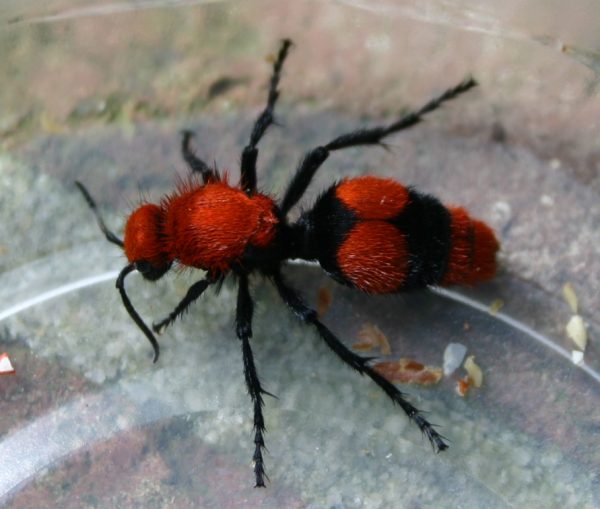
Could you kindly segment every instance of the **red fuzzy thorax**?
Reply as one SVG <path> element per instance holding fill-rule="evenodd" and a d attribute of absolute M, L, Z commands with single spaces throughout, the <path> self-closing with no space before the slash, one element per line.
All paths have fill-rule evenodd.
<path fill-rule="evenodd" d="M 248 196 L 240 189 L 231 187 L 225 182 L 211 182 L 205 185 L 194 183 L 184 184 L 173 194 L 166 198 L 161 205 L 163 216 L 162 229 L 164 248 L 170 259 L 178 261 L 183 265 L 211 271 L 228 271 L 232 264 L 241 260 L 243 254 L 248 247 L 265 248 L 274 239 L 279 221 L 275 213 L 275 205 L 272 199 L 260 193 Z"/>

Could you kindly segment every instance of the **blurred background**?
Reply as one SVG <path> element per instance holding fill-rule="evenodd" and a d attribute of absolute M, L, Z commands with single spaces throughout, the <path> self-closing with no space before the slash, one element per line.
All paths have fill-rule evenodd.
<path fill-rule="evenodd" d="M 8 352 L 17 375 L 0 377 L 0 503 L 8 507 L 515 507 L 598 507 L 600 503 L 600 389 L 599 309 L 600 303 L 600 150 L 599 129 L 600 18 L 594 1 L 561 2 L 371 1 L 141 1 L 131 2 L 5 2 L 0 9 L 0 352 Z M 162 360 L 152 366 L 149 345 L 123 309 L 113 282 L 126 260 L 116 247 L 106 242 L 72 181 L 81 180 L 96 198 L 110 227 L 120 233 L 127 215 L 142 199 L 157 201 L 187 170 L 179 155 L 180 129 L 194 129 L 197 154 L 237 178 L 241 150 L 265 102 L 272 59 L 285 36 L 296 43 L 284 68 L 277 114 L 279 125 L 271 128 L 259 146 L 259 184 L 268 194 L 281 194 L 303 152 L 357 127 L 390 121 L 472 74 L 481 86 L 429 115 L 423 124 L 386 140 L 389 148 L 350 149 L 331 156 L 310 188 L 304 207 L 333 180 L 366 173 L 392 177 L 452 204 L 461 204 L 494 227 L 502 244 L 499 278 L 480 287 L 377 298 L 359 295 L 335 285 L 315 266 L 290 266 L 285 272 L 314 307 L 325 294 L 331 302 L 323 320 L 351 347 L 366 324 L 375 324 L 391 342 L 389 360 L 406 357 L 439 367 L 448 342 L 462 342 L 484 372 L 484 385 L 461 398 L 454 392 L 458 373 L 432 387 L 408 386 L 402 388 L 451 441 L 451 450 L 436 456 L 414 426 L 369 382 L 352 373 L 285 309 L 268 283 L 256 278 L 251 289 L 257 300 L 253 346 L 264 386 L 279 397 L 266 399 L 268 489 L 253 490 L 251 408 L 243 380 L 241 355 L 233 326 L 235 288 L 226 284 L 220 294 L 206 293 L 186 317 L 161 336 Z M 146 321 L 164 316 L 200 275 L 181 270 L 153 286 L 131 277 L 127 291 Z M 565 327 L 574 312 L 583 317 L 589 339 L 581 366 L 571 362 L 571 350 L 582 350 L 566 336 Z M 562 296 L 566 282 L 575 289 L 579 305 L 573 310 Z"/>

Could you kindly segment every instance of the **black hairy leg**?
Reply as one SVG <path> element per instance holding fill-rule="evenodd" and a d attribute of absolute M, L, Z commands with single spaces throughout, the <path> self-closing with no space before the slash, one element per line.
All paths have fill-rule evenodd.
<path fill-rule="evenodd" d="M 374 382 L 391 398 L 393 402 L 399 405 L 410 419 L 415 422 L 423 434 L 427 436 L 433 448 L 437 452 L 447 449 L 448 446 L 444 439 L 423 416 L 418 409 L 405 399 L 405 395 L 392 383 L 372 368 L 368 363 L 372 358 L 359 356 L 350 350 L 323 324 L 319 320 L 316 311 L 305 305 L 296 291 L 284 281 L 281 273 L 278 271 L 270 275 L 284 303 L 304 322 L 310 324 L 316 328 L 319 335 L 333 352 L 343 361 L 362 375 L 367 375 Z"/>
<path fill-rule="evenodd" d="M 191 286 L 184 297 L 171 313 L 161 321 L 153 323 L 152 328 L 154 332 L 158 334 L 162 333 L 167 326 L 168 326 L 187 310 L 190 305 L 201 296 L 208 286 L 214 282 L 214 279 L 208 278 L 208 277 L 199 281 L 198 281 Z"/>
<path fill-rule="evenodd" d="M 193 172 L 202 174 L 203 182 L 206 183 L 211 181 L 218 180 L 218 174 L 212 169 L 202 160 L 196 156 L 190 147 L 190 141 L 194 134 L 188 130 L 181 131 L 182 136 L 181 149 L 182 156 L 189 166 L 192 171 Z"/>
<path fill-rule="evenodd" d="M 266 107 L 257 119 L 254 125 L 250 138 L 249 144 L 243 149 L 241 161 L 241 187 L 247 194 L 251 194 L 255 192 L 257 179 L 256 174 L 256 164 L 258 153 L 256 146 L 268 128 L 274 122 L 274 107 L 279 95 L 278 86 L 280 80 L 282 67 L 292 44 L 289 39 L 283 39 L 281 46 L 273 66 L 273 72 L 270 83 Z"/>
<path fill-rule="evenodd" d="M 237 335 L 241 342 L 242 349 L 245 379 L 248 391 L 252 400 L 254 417 L 253 421 L 255 434 L 254 438 L 255 450 L 253 456 L 255 479 L 255 487 L 265 487 L 265 479 L 268 479 L 265 470 L 263 457 L 265 425 L 262 411 L 264 404 L 263 395 L 272 395 L 262 388 L 256 369 L 250 344 L 252 333 L 253 302 L 249 292 L 247 275 L 242 273 L 239 277 L 239 283 L 236 314 L 236 329 Z"/>
<path fill-rule="evenodd" d="M 331 151 L 362 145 L 380 145 L 382 139 L 389 135 L 408 128 L 420 122 L 425 114 L 429 113 L 440 107 L 443 103 L 456 97 L 477 85 L 475 79 L 467 78 L 457 85 L 447 90 L 442 94 L 433 99 L 417 110 L 403 116 L 398 120 L 386 126 L 359 129 L 340 136 L 323 146 L 316 147 L 307 153 L 302 160 L 282 199 L 280 207 L 284 216 L 295 205 L 305 192 L 317 170 L 328 157 Z"/>

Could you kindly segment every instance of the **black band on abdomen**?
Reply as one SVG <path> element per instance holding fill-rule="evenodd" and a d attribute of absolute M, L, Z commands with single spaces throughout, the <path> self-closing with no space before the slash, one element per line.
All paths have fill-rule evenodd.
<path fill-rule="evenodd" d="M 409 260 L 408 273 L 401 289 L 406 290 L 423 287 L 439 283 L 443 277 L 447 269 L 451 245 L 451 214 L 435 197 L 420 193 L 409 187 L 409 203 L 397 217 L 392 221 L 406 236 L 409 254 Z"/>

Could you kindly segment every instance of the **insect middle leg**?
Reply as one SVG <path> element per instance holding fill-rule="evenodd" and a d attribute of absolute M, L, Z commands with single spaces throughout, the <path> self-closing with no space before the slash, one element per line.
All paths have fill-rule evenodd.
<path fill-rule="evenodd" d="M 386 126 L 359 129 L 338 137 L 325 145 L 317 147 L 306 154 L 300 164 L 282 199 L 280 208 L 284 215 L 295 205 L 305 192 L 315 173 L 328 157 L 331 151 L 362 145 L 382 145 L 381 140 L 391 134 L 408 128 L 420 122 L 425 114 L 429 113 L 440 107 L 443 103 L 456 97 L 477 85 L 474 79 L 468 78 L 430 101 L 420 108 L 403 116 L 398 120 Z"/>
<path fill-rule="evenodd" d="M 323 324 L 319 320 L 315 311 L 304 304 L 296 291 L 283 280 L 282 274 L 278 271 L 270 275 L 282 299 L 291 310 L 303 321 L 314 326 L 320 336 L 331 350 L 343 361 L 362 375 L 367 375 L 374 382 L 396 403 L 400 406 L 409 418 L 416 423 L 419 428 L 428 438 L 432 446 L 436 452 L 447 449 L 447 445 L 443 438 L 423 416 L 418 409 L 405 399 L 405 395 L 392 383 L 372 368 L 368 363 L 372 358 L 358 356 L 350 350 Z"/>
<path fill-rule="evenodd" d="M 268 96 L 267 105 L 256 121 L 251 134 L 249 143 L 244 149 L 242 153 L 241 164 L 241 187 L 246 193 L 251 194 L 256 190 L 256 162 L 258 154 L 258 150 L 256 146 L 268 128 L 273 122 L 274 107 L 279 95 L 278 86 L 280 80 L 282 67 L 292 44 L 289 39 L 283 39 L 279 52 L 273 66 L 273 73 L 271 78 Z"/>
<path fill-rule="evenodd" d="M 265 480 L 266 476 L 262 452 L 265 447 L 264 439 L 265 427 L 262 409 L 264 405 L 263 394 L 271 395 L 262 388 L 254 362 L 250 341 L 252 334 L 252 327 L 253 304 L 248 287 L 248 277 L 245 273 L 239 276 L 239 283 L 236 316 L 236 333 L 242 344 L 242 349 L 245 381 L 253 404 L 254 417 L 253 421 L 255 434 L 254 438 L 255 450 L 253 456 L 255 479 L 255 487 L 265 487 Z"/>

